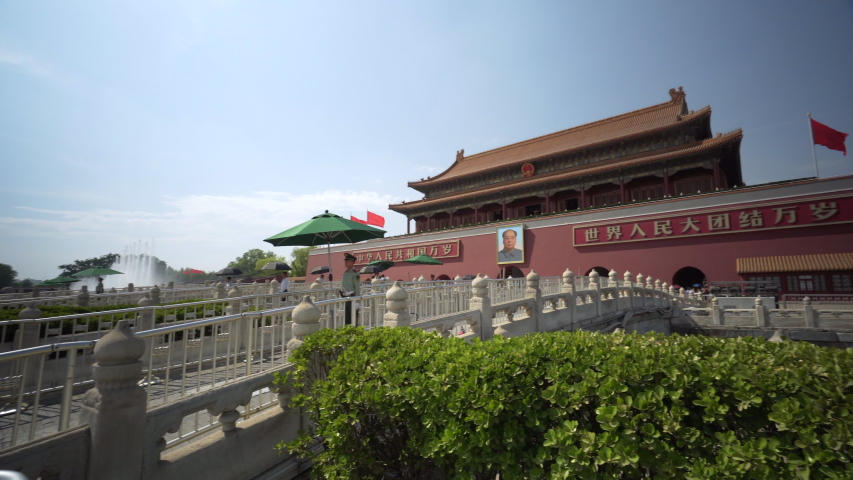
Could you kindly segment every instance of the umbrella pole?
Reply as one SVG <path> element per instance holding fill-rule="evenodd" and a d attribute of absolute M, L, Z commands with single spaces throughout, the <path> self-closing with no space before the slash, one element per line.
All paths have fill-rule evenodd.
<path fill-rule="evenodd" d="M 330 243 L 331 242 L 327 243 L 327 264 L 328 262 L 330 277 L 332 274 L 332 267 L 330 253 Z"/>

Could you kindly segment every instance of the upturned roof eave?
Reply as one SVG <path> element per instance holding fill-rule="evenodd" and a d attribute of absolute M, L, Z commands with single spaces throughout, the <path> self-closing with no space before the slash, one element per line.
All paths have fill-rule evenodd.
<path fill-rule="evenodd" d="M 614 143 L 657 133 L 690 124 L 708 118 L 712 111 L 710 106 L 706 106 L 690 115 L 681 117 L 683 119 L 667 125 L 601 141 L 569 148 L 560 151 L 529 157 L 503 164 L 491 166 L 471 173 L 446 178 L 442 178 L 459 163 L 457 159 L 448 169 L 427 180 L 411 182 L 406 183 L 409 187 L 426 194 L 423 188 L 435 186 L 447 181 L 457 180 L 503 168 L 521 165 L 525 163 L 539 160 L 557 155 L 562 155 L 580 150 L 599 148 Z M 495 149 L 476 154 L 477 156 L 499 150 Z M 525 142 L 519 142 L 501 148 L 501 149 L 515 146 Z M 547 137 L 547 135 L 524 141 L 529 141 Z M 563 131 L 548 135 L 556 135 L 565 131 Z"/>
<path fill-rule="evenodd" d="M 527 179 L 515 179 L 488 187 L 486 191 L 455 193 L 447 194 L 442 196 L 405 203 L 388 205 L 390 210 L 402 213 L 421 207 L 437 204 L 451 200 L 455 198 L 460 199 L 483 194 L 510 187 L 526 186 L 595 173 L 607 170 L 639 165 L 649 162 L 662 161 L 677 157 L 681 155 L 690 156 L 697 155 L 742 140 L 743 133 L 740 128 L 719 137 L 707 139 L 681 149 L 650 155 L 638 154 L 634 159 L 623 159 L 607 165 L 590 165 L 583 169 L 570 172 L 552 172 L 548 174 Z"/>

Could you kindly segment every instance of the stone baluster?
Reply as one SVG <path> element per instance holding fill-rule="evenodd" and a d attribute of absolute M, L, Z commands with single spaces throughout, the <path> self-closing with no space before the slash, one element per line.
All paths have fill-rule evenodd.
<path fill-rule="evenodd" d="M 386 311 L 383 317 L 383 325 L 389 327 L 407 327 L 411 325 L 408 303 L 408 294 L 399 281 L 395 281 L 392 287 L 385 293 L 386 303 L 385 301 Z"/>
<path fill-rule="evenodd" d="M 134 288 L 135 288 L 133 283 L 128 283 L 126 291 L 131 293 L 134 292 Z"/>
<path fill-rule="evenodd" d="M 267 290 L 268 294 L 275 294 L 272 298 L 271 307 L 274 308 L 278 308 L 281 306 L 282 298 L 282 294 L 279 294 L 280 288 L 280 283 L 276 279 L 272 279 L 267 285 Z"/>
<path fill-rule="evenodd" d="M 210 280 L 205 280 L 204 283 L 204 287 L 209 287 L 211 283 Z"/>
<path fill-rule="evenodd" d="M 625 288 L 625 294 L 628 298 L 629 301 L 627 307 L 633 308 L 635 303 L 633 286 L 632 275 L 630 271 L 626 271 L 623 275 L 623 288 Z"/>
<path fill-rule="evenodd" d="M 226 315 L 238 314 L 242 313 L 242 304 L 241 300 L 232 300 L 226 308 Z M 235 285 L 228 293 L 228 298 L 239 298 L 241 295 L 240 289 Z"/>
<path fill-rule="evenodd" d="M 167 288 L 171 290 L 174 289 L 174 281 L 170 281 L 168 284 Z"/>
<path fill-rule="evenodd" d="M 417 281 L 422 282 L 426 281 L 425 277 L 422 274 L 417 280 Z"/>
<path fill-rule="evenodd" d="M 656 279 L 654 283 L 654 286 L 655 290 L 660 291 L 661 291 L 662 287 L 662 283 L 660 279 Z"/>
<path fill-rule="evenodd" d="M 609 272 L 608 277 L 608 286 L 611 288 L 617 288 L 618 286 L 618 273 L 614 270 L 613 269 Z M 618 298 L 618 294 L 617 292 L 617 296 Z"/>
<path fill-rule="evenodd" d="M 161 289 L 156 285 L 151 288 L 151 289 L 149 293 L 150 295 L 151 300 L 153 301 L 155 305 L 157 305 L 161 304 L 161 297 L 160 299 Z"/>
<path fill-rule="evenodd" d="M 26 321 L 22 322 L 22 327 L 17 330 L 14 335 L 14 339 L 15 349 L 29 348 L 38 346 L 40 331 L 40 324 L 34 321 L 42 317 L 42 312 L 33 304 L 29 304 L 18 313 L 18 319 Z"/>
<path fill-rule="evenodd" d="M 146 309 L 139 313 L 137 321 L 136 330 L 141 331 L 152 330 L 155 326 L 155 311 L 152 309 Z M 154 303 L 148 294 L 146 294 L 137 302 L 139 307 L 150 307 L 154 305 Z"/>
<path fill-rule="evenodd" d="M 378 277 L 373 277 L 370 282 L 369 292 L 375 293 L 379 293 L 381 292 L 381 288 L 380 286 L 381 282 Z"/>
<path fill-rule="evenodd" d="M 594 270 L 590 273 L 589 278 L 590 290 L 594 291 L 593 292 L 593 299 L 596 306 L 596 316 L 601 315 L 601 287 L 599 282 L 600 278 L 599 274 Z"/>
<path fill-rule="evenodd" d="M 117 293 L 117 290 L 113 287 L 111 287 L 108 291 L 108 293 L 113 294 Z"/>
<path fill-rule="evenodd" d="M 31 295 L 32 298 L 38 298 L 40 295 L 40 289 L 36 287 L 37 288 L 33 288 Z"/>
<path fill-rule="evenodd" d="M 455 278 L 454 279 L 455 282 L 458 282 L 462 280 L 462 277 L 461 276 L 457 274 Z"/>
<path fill-rule="evenodd" d="M 574 295 L 575 291 L 575 275 L 568 267 L 562 275 L 562 279 L 561 292 L 564 293 Z"/>
<path fill-rule="evenodd" d="M 805 327 L 812 327 L 812 328 L 817 326 L 817 317 L 816 312 L 813 307 L 811 301 L 810 297 L 807 296 L 803 298 L 803 308 L 804 310 L 803 315 L 805 322 Z"/>
<path fill-rule="evenodd" d="M 215 287 L 216 291 L 215 289 L 214 299 L 223 299 L 227 298 L 227 293 L 225 285 L 223 282 L 218 282 Z"/>
<path fill-rule="evenodd" d="M 314 304 L 310 297 L 306 295 L 293 311 L 292 316 L 293 325 L 292 330 L 292 337 L 287 344 L 287 359 L 289 361 L 293 352 L 303 344 L 305 337 L 320 330 L 320 321 L 321 312 Z"/>
<path fill-rule="evenodd" d="M 487 280 L 478 274 L 471 284 L 471 297 L 469 301 L 469 305 L 470 309 L 479 311 L 479 321 L 470 326 L 479 336 L 482 340 L 488 340 L 493 336 L 494 332 L 492 320 L 492 315 L 491 300 L 488 294 L 489 292 Z"/>
<path fill-rule="evenodd" d="M 639 298 L 636 305 L 641 307 L 646 305 L 645 292 L 645 277 L 641 272 L 636 276 L 635 283 L 635 291 L 639 294 L 638 296 Z"/>
<path fill-rule="evenodd" d="M 89 425 L 90 443 L 88 465 L 88 480 L 137 480 L 141 478 L 144 444 L 146 436 L 146 391 L 136 383 L 140 378 L 143 365 L 140 359 L 145 349 L 145 343 L 133 334 L 126 320 L 120 320 L 115 328 L 97 342 L 94 351 L 95 363 L 92 368 L 96 386 L 83 395 L 81 411 L 81 423 Z"/>
<path fill-rule="evenodd" d="M 90 297 L 88 290 L 88 286 L 83 285 L 80 292 L 77 296 L 77 306 L 88 306 Z"/>
<path fill-rule="evenodd" d="M 526 276 L 526 288 L 524 298 L 533 299 L 534 303 L 533 309 L 528 313 L 532 318 L 534 328 L 533 332 L 539 332 L 543 331 L 543 327 L 540 322 L 541 313 L 543 309 L 542 298 L 542 294 L 540 286 L 540 276 L 533 270 Z"/>
<path fill-rule="evenodd" d="M 670 296 L 674 298 L 677 294 L 677 293 L 676 289 L 672 286 L 669 286 L 668 293 L 669 291 Z"/>
<path fill-rule="evenodd" d="M 720 307 L 719 303 L 719 299 L 717 297 L 713 297 L 711 301 L 711 307 L 712 320 L 714 325 L 723 325 L 724 317 L 723 311 Z"/>
<path fill-rule="evenodd" d="M 755 297 L 755 315 L 758 327 L 763 327 L 767 326 L 767 321 L 768 313 L 766 308 L 763 304 L 761 297 Z"/>

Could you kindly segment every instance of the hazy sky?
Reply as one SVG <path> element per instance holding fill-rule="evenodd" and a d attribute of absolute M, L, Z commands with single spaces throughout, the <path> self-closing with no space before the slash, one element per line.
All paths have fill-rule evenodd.
<path fill-rule="evenodd" d="M 324 211 L 364 216 L 367 208 L 386 217 L 389 234 L 405 233 L 405 217 L 387 210 L 387 204 L 422 197 L 405 183 L 443 170 L 452 163 L 459 148 L 474 153 L 666 101 L 670 87 L 684 86 L 691 110 L 711 104 L 714 133 L 743 127 L 742 159 L 745 182 L 753 184 L 814 175 L 806 115 L 853 135 L 853 0 L 693 2 L 632 1 L 568 2 L 295 2 L 273 1 L 64 2 L 0 0 L 0 262 L 13 265 L 22 279 L 57 276 L 59 264 L 122 250 L 134 241 L 156 239 L 156 254 L 172 266 L 217 270 L 250 248 L 272 249 L 262 240 Z M 849 156 L 817 147 L 821 176 L 853 174 L 853 140 L 848 139 Z"/>

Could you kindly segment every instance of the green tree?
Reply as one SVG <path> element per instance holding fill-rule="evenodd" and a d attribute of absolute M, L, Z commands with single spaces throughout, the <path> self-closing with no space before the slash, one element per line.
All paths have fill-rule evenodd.
<path fill-rule="evenodd" d="M 292 259 L 290 265 L 292 267 L 291 276 L 301 277 L 306 275 L 308 262 L 309 252 L 316 247 L 310 246 L 308 247 L 300 247 L 294 248 L 290 255 Z"/>
<path fill-rule="evenodd" d="M 228 264 L 228 266 L 240 269 L 245 275 L 253 275 L 257 272 L 256 267 L 257 261 L 276 256 L 272 251 L 264 251 L 260 249 L 250 249 L 241 256 L 236 258 L 236 259 Z"/>
<path fill-rule="evenodd" d="M 16 278 L 18 273 L 13 269 L 13 267 L 7 264 L 0 263 L 0 289 L 12 285 Z"/>
<path fill-rule="evenodd" d="M 61 276 L 71 276 L 79 272 L 92 268 L 98 267 L 109 268 L 120 259 L 120 254 L 110 253 L 99 257 L 95 257 L 83 260 L 75 260 L 74 263 L 69 264 L 59 265 L 58 268 L 62 271 Z"/>

